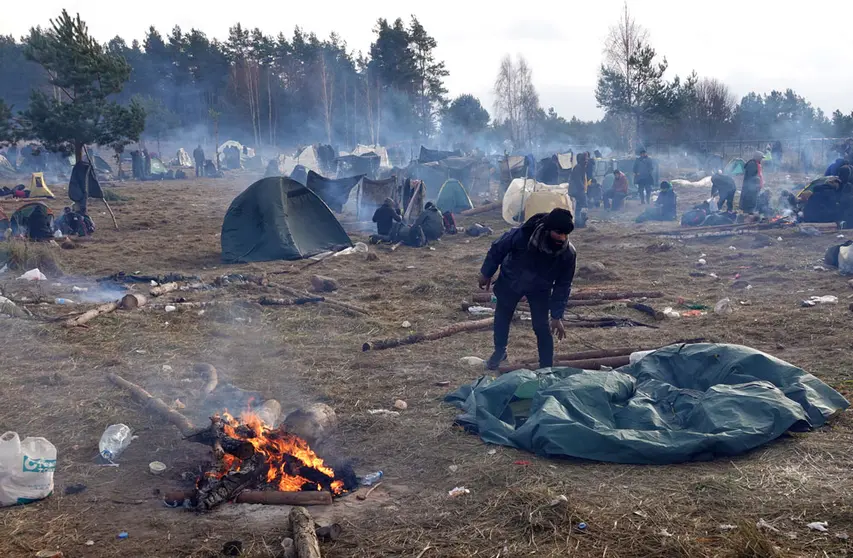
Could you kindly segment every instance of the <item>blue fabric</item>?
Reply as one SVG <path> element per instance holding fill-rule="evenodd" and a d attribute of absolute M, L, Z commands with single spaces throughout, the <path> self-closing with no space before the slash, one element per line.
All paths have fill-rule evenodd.
<path fill-rule="evenodd" d="M 504 287 L 523 296 L 550 293 L 549 307 L 552 319 L 562 319 L 570 293 L 576 265 L 576 252 L 572 245 L 558 255 L 547 254 L 529 247 L 530 235 L 546 214 L 538 214 L 530 218 L 522 227 L 511 229 L 494 242 L 488 252 L 481 269 L 482 275 L 492 278 L 500 266 L 501 271 L 498 280 Z"/>
<path fill-rule="evenodd" d="M 525 155 L 526 177 L 535 179 L 536 173 L 536 160 L 532 154 Z"/>
<path fill-rule="evenodd" d="M 842 158 L 838 158 L 835 162 L 829 165 L 826 170 L 824 176 L 838 176 L 838 171 L 844 163 L 844 161 Z"/>

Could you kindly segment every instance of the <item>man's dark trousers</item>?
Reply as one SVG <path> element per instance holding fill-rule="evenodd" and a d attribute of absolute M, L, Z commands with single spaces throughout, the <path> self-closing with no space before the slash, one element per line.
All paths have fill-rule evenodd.
<path fill-rule="evenodd" d="M 517 306 L 522 297 L 526 296 L 530 308 L 533 328 L 537 338 L 540 368 L 552 367 L 553 363 L 554 344 L 549 325 L 549 305 L 550 293 L 546 292 L 523 295 L 515 292 L 502 284 L 499 277 L 494 286 L 494 292 L 497 299 L 494 326 L 494 340 L 495 350 L 499 352 L 506 351 L 511 323 Z"/>

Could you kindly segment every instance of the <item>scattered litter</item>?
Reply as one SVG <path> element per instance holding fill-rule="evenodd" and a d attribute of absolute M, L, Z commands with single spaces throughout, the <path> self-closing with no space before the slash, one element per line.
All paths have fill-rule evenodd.
<path fill-rule="evenodd" d="M 94 546 L 95 542 L 93 540 L 89 540 L 84 544 L 87 546 Z"/>
<path fill-rule="evenodd" d="M 157 461 L 152 461 L 149 465 L 149 471 L 154 475 L 159 475 L 165 471 L 167 467 L 164 463 Z"/>
<path fill-rule="evenodd" d="M 6 264 L 5 263 L 1 269 L 0 267 L 0 274 L 3 274 L 7 272 L 8 270 L 8 265 Z"/>
<path fill-rule="evenodd" d="M 638 510 L 637 510 L 633 512 L 633 514 L 643 518 L 647 518 L 648 516 L 648 514 L 646 512 Z"/>
<path fill-rule="evenodd" d="M 549 507 L 554 507 L 559 505 L 563 503 L 568 503 L 568 498 L 564 495 L 559 495 L 559 496 L 553 499 L 549 502 Z"/>
<path fill-rule="evenodd" d="M 401 325 L 401 327 L 405 328 L 409 328 L 412 326 L 411 322 L 407 321 L 403 321 Z"/>
<path fill-rule="evenodd" d="M 707 261 L 703 258 L 701 258 L 697 261 L 696 266 L 698 267 L 702 267 L 706 265 L 707 265 Z"/>
<path fill-rule="evenodd" d="M 706 255 L 707 254 L 703 253 L 698 257 L 703 258 L 707 257 L 706 256 Z"/>
<path fill-rule="evenodd" d="M 838 238 L 845 238 L 845 235 L 843 234 L 839 234 L 835 237 Z"/>
<path fill-rule="evenodd" d="M 726 524 L 722 524 L 720 525 L 719 525 L 718 529 L 722 531 L 727 531 L 734 530 L 738 527 L 736 525 Z"/>
<path fill-rule="evenodd" d="M 118 538 L 121 539 L 125 539 L 129 538 L 129 536 L 128 532 L 124 531 L 123 531 L 118 534 Z"/>
<path fill-rule="evenodd" d="M 168 305 L 164 307 L 165 312 L 169 313 L 173 312 L 177 310 L 176 306 L 172 305 Z"/>
<path fill-rule="evenodd" d="M 451 382 L 444 380 L 446 381 L 441 381 L 435 382 L 435 386 L 440 387 L 445 387 L 449 386 Z"/>
<path fill-rule="evenodd" d="M 106 460 L 112 463 L 130 444 L 132 440 L 131 430 L 126 424 L 113 424 L 106 428 L 99 442 L 99 454 Z"/>
<path fill-rule="evenodd" d="M 150 281 L 150 286 L 153 287 L 159 286 L 158 285 L 157 281 L 153 280 Z"/>
<path fill-rule="evenodd" d="M 749 290 L 753 289 L 753 286 L 750 284 L 748 284 L 745 288 L 745 290 Z"/>
<path fill-rule="evenodd" d="M 394 408 L 401 411 L 406 410 L 408 406 L 406 402 L 400 399 L 397 399 L 394 403 Z"/>
<path fill-rule="evenodd" d="M 372 415 L 400 416 L 400 414 L 398 411 L 394 411 L 385 409 L 371 409 L 367 412 Z"/>
<path fill-rule="evenodd" d="M 496 449 L 491 449 L 487 451 L 488 456 L 489 455 L 494 455 L 498 452 L 497 451 Z"/>
<path fill-rule="evenodd" d="M 801 306 L 804 307 L 812 307 L 816 306 L 816 303 L 813 301 L 808 300 L 804 300 L 802 301 L 801 302 Z"/>
<path fill-rule="evenodd" d="M 812 530 L 823 532 L 828 532 L 828 522 L 824 521 L 818 522 L 813 522 L 808 524 L 807 527 Z"/>
<path fill-rule="evenodd" d="M 484 360 L 478 357 L 474 356 L 468 356 L 460 358 L 460 363 L 464 365 L 472 368 L 476 368 L 483 367 L 485 362 Z"/>
<path fill-rule="evenodd" d="M 72 305 L 76 303 L 72 300 L 64 298 L 56 298 L 54 302 L 58 305 Z"/>
<path fill-rule="evenodd" d="M 528 466 L 532 464 L 531 461 L 527 460 L 516 460 L 515 462 L 514 460 L 514 465 L 523 466 Z"/>
<path fill-rule="evenodd" d="M 458 465 L 450 465 L 448 468 L 451 473 L 455 473 L 457 472 L 459 468 Z"/>
<path fill-rule="evenodd" d="M 585 522 L 580 522 L 577 526 L 578 529 L 584 531 L 582 530 L 586 530 L 588 526 L 587 525 Z"/>
<path fill-rule="evenodd" d="M 718 275 L 712 272 L 712 273 L 709 274 L 709 277 L 716 279 L 718 279 Z"/>
<path fill-rule="evenodd" d="M 767 522 L 762 518 L 761 517 L 757 523 L 756 522 L 756 527 L 759 529 L 766 529 L 772 532 L 777 533 L 780 531 Z"/>
<path fill-rule="evenodd" d="M 671 318 L 680 318 L 681 314 L 673 309 L 672 307 L 668 307 L 664 308 L 663 313 L 666 317 Z"/>
<path fill-rule="evenodd" d="M 819 265 L 815 265 L 817 266 L 813 266 L 813 270 L 816 271 L 824 272 L 828 270 L 823 266 Z"/>
<path fill-rule="evenodd" d="M 717 302 L 714 308 L 714 312 L 717 314 L 732 314 L 733 310 L 730 298 L 724 298 Z"/>
<path fill-rule="evenodd" d="M 472 306 L 468 308 L 469 314 L 476 316 L 491 315 L 495 315 L 495 309 L 487 307 L 479 306 Z"/>
<path fill-rule="evenodd" d="M 375 472 L 369 473 L 365 475 L 359 479 L 359 484 L 363 486 L 371 486 L 379 482 L 384 476 L 384 472 L 381 470 Z"/>
<path fill-rule="evenodd" d="M 751 306 L 752 304 L 750 300 L 741 300 L 743 301 L 739 301 L 739 304 L 743 306 Z"/>
<path fill-rule="evenodd" d="M 72 286 L 72 292 L 77 293 L 84 292 L 88 292 L 89 289 L 85 287 Z"/>
<path fill-rule="evenodd" d="M 822 296 L 811 296 L 809 300 L 817 304 L 838 304 L 838 297 L 834 295 L 824 295 Z"/>
<path fill-rule="evenodd" d="M 464 487 L 456 487 L 448 492 L 449 497 L 456 497 L 464 495 L 470 494 L 470 490 Z"/>
<path fill-rule="evenodd" d="M 42 550 L 35 554 L 36 558 L 63 558 L 64 554 L 58 550 Z"/>
<path fill-rule="evenodd" d="M 173 370 L 173 368 L 169 365 L 162 365 L 161 371 L 164 373 L 171 373 Z"/>
<path fill-rule="evenodd" d="M 406 269 L 415 269 L 415 266 L 406 266 Z"/>
<path fill-rule="evenodd" d="M 843 540 L 848 540 L 849 538 L 848 534 L 845 532 L 835 534 L 836 538 Z"/>
<path fill-rule="evenodd" d="M 38 281 L 43 281 L 48 279 L 37 267 L 33 269 L 28 271 L 22 275 L 18 278 L 19 280 Z"/>
<path fill-rule="evenodd" d="M 2 482 L 0 482 L 0 507 L 9 506 L 21 503 L 30 503 L 48 497 L 54 490 L 54 472 L 56 468 L 56 447 L 44 437 L 28 437 L 21 441 L 18 432 L 9 431 L 0 436 L 0 471 L 2 471 Z"/>
<path fill-rule="evenodd" d="M 728 249 L 731 250 L 736 250 L 738 249 L 734 246 L 729 246 Z"/>
<path fill-rule="evenodd" d="M 429 250 L 431 251 L 435 251 L 437 250 L 433 247 L 429 247 Z"/>
<path fill-rule="evenodd" d="M 662 536 L 667 537 L 673 537 L 674 535 L 668 532 L 669 531 L 665 528 L 664 528 L 658 533 Z"/>
<path fill-rule="evenodd" d="M 778 238 L 777 236 L 777 241 L 781 241 L 779 242 L 783 241 L 783 239 L 780 235 Z"/>

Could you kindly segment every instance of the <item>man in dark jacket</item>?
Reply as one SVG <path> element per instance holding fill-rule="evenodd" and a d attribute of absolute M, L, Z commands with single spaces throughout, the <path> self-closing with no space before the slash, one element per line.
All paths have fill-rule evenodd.
<path fill-rule="evenodd" d="M 736 192 L 736 185 L 733 179 L 729 176 L 722 173 L 722 171 L 719 171 L 711 177 L 712 186 L 711 197 L 719 196 L 718 204 L 718 210 L 722 210 L 723 206 L 726 205 L 729 212 L 733 211 L 734 203 L 734 199 Z"/>
<path fill-rule="evenodd" d="M 384 237 L 390 235 L 393 223 L 396 222 L 402 222 L 402 218 L 399 210 L 394 202 L 391 198 L 386 198 L 383 203 L 375 212 L 372 219 L 377 226 L 377 234 Z"/>
<path fill-rule="evenodd" d="M 27 220 L 28 235 L 31 240 L 40 241 L 52 239 L 53 234 L 50 217 L 46 209 L 43 205 L 39 204 L 33 209 Z"/>
<path fill-rule="evenodd" d="M 427 202 L 422 213 L 418 217 L 412 229 L 421 228 L 424 236 L 427 241 L 437 240 L 444 234 L 444 222 L 441 214 L 433 202 Z"/>
<path fill-rule="evenodd" d="M 530 307 L 533 328 L 537 338 L 540 368 L 553 366 L 554 345 L 552 331 L 561 339 L 566 337 L 562 319 L 570 293 L 576 265 L 576 251 L 567 238 L 574 228 L 572 212 L 558 207 L 547 214 L 543 213 L 534 215 L 521 226 L 505 233 L 493 243 L 481 268 L 479 282 L 480 289 L 488 289 L 495 274 L 500 267 L 500 274 L 494 285 L 494 292 L 497 298 L 494 326 L 494 352 L 487 362 L 487 369 L 496 370 L 505 359 L 511 321 L 518 303 L 525 296 Z"/>
<path fill-rule="evenodd" d="M 660 185 L 660 191 L 657 199 L 655 203 L 660 210 L 661 220 L 667 221 L 672 220 L 676 220 L 677 216 L 677 197 L 670 182 L 664 180 Z"/>
<path fill-rule="evenodd" d="M 195 169 L 196 177 L 202 177 L 204 174 L 204 165 L 205 157 L 204 152 L 200 144 L 199 144 L 193 152 L 193 156 L 195 164 Z"/>
<path fill-rule="evenodd" d="M 586 183 L 588 178 L 587 173 L 587 161 L 585 153 L 579 153 L 575 165 L 572 169 L 570 176 L 569 190 L 569 194 L 574 200 L 574 206 L 576 211 L 580 211 L 587 206 Z"/>
<path fill-rule="evenodd" d="M 651 193 L 654 182 L 654 166 L 645 149 L 641 149 L 639 157 L 635 160 L 633 168 L 634 180 L 638 187 L 641 205 L 651 201 Z"/>
<path fill-rule="evenodd" d="M 745 164 L 744 169 L 743 182 L 740 199 L 740 209 L 745 213 L 752 213 L 756 210 L 758 203 L 758 197 L 764 182 L 761 161 L 763 160 L 764 154 L 760 151 L 755 151 L 753 157 Z"/>

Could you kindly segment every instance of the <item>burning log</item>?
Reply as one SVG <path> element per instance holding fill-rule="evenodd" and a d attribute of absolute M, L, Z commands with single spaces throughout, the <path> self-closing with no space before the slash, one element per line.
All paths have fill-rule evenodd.
<path fill-rule="evenodd" d="M 100 306 L 94 309 L 88 311 L 75 318 L 70 319 L 64 323 L 66 327 L 71 327 L 82 326 L 91 320 L 98 316 L 115 311 L 119 306 L 119 302 L 112 302 Z"/>
<path fill-rule="evenodd" d="M 298 558 L 321 558 L 319 543 L 314 522 L 307 510 L 303 507 L 296 506 L 292 509 L 289 516 L 294 541 Z"/>
<path fill-rule="evenodd" d="M 337 426 L 337 418 L 334 409 L 324 403 L 316 403 L 304 408 L 298 409 L 287 415 L 283 422 L 283 427 L 286 431 L 294 434 L 304 439 L 311 445 L 321 442 L 326 439 Z"/>
<path fill-rule="evenodd" d="M 183 436 L 188 437 L 194 433 L 196 429 L 189 419 L 182 414 L 172 409 L 159 398 L 155 397 L 139 386 L 128 381 L 114 373 L 110 373 L 107 377 L 114 384 L 128 391 L 131 395 L 133 399 L 142 404 L 153 414 L 163 419 L 177 427 Z"/>
<path fill-rule="evenodd" d="M 192 507 L 199 511 L 209 511 L 219 505 L 235 498 L 248 488 L 257 484 L 265 478 L 268 468 L 265 456 L 256 452 L 251 458 L 242 461 L 239 471 L 230 471 L 217 480 L 210 480 L 200 487 L 190 500 Z"/>
<path fill-rule="evenodd" d="M 205 397 L 212 393 L 216 388 L 218 384 L 218 374 L 216 370 L 212 365 L 205 363 L 198 363 L 194 365 L 194 371 L 201 376 L 201 377 L 205 382 L 202 391 Z"/>
<path fill-rule="evenodd" d="M 462 322 L 450 325 L 428 333 L 418 333 L 402 338 L 380 340 L 367 342 L 363 344 L 362 351 L 378 350 L 382 350 L 405 345 L 415 344 L 424 341 L 428 341 L 440 339 L 457 333 L 469 331 L 478 331 L 491 328 L 494 323 L 494 318 L 487 318 L 485 319 Z"/>
<path fill-rule="evenodd" d="M 159 286 L 153 287 L 149 290 L 149 294 L 154 297 L 158 297 L 173 291 L 177 290 L 179 287 L 178 283 L 174 282 L 170 282 Z"/>
<path fill-rule="evenodd" d="M 135 310 L 143 306 L 147 303 L 147 299 L 144 295 L 140 294 L 128 294 L 121 298 L 119 303 L 119 307 L 123 310 Z"/>
<path fill-rule="evenodd" d="M 494 210 L 498 209 L 502 209 L 503 202 L 493 202 L 474 208 L 462 211 L 459 215 L 465 216 L 469 216 L 476 215 L 488 212 Z"/>

